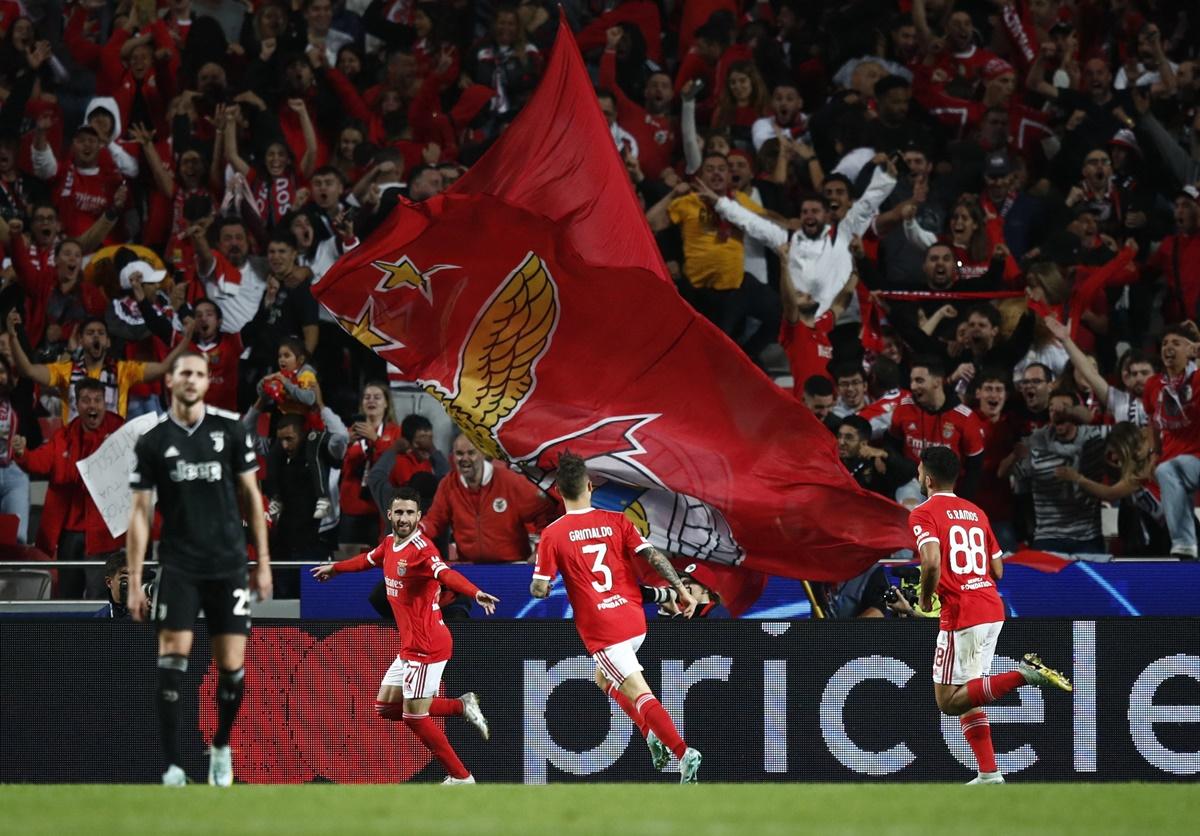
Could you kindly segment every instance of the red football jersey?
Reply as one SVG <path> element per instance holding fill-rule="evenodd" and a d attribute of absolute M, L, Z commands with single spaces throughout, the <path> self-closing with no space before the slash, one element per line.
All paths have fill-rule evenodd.
<path fill-rule="evenodd" d="M 959 630 L 979 624 L 1004 621 L 1004 607 L 990 572 L 990 560 L 1001 555 L 1002 551 L 992 531 L 987 515 L 976 505 L 951 493 L 936 493 L 910 513 L 909 520 L 916 540 L 917 552 L 925 543 L 936 542 L 940 545 L 941 561 L 940 579 L 936 590 L 941 602 L 940 626 L 945 630 Z"/>
<path fill-rule="evenodd" d="M 637 576 L 632 560 L 635 553 L 652 547 L 622 513 L 585 508 L 579 511 L 569 511 L 544 529 L 539 544 L 534 578 L 549 581 L 562 572 L 568 598 L 574 610 L 577 629 L 589 654 L 645 633 L 647 628 Z"/>
<path fill-rule="evenodd" d="M 812 376 L 820 376 L 833 380 L 827 368 L 834 354 L 829 336 L 836 322 L 831 310 L 816 319 L 812 328 L 801 322 L 791 323 L 784 320 L 781 325 L 779 341 L 786 353 L 793 378 L 793 395 L 802 400 L 804 383 Z"/>
<path fill-rule="evenodd" d="M 917 405 L 911 396 L 904 396 L 891 414 L 890 434 L 903 442 L 905 455 L 914 462 L 919 462 L 921 451 L 928 447 L 945 446 L 953 450 L 961 463 L 969 457 L 981 454 L 984 448 L 984 433 L 979 418 L 965 405 L 960 404 L 936 413 L 931 413 Z"/>
<path fill-rule="evenodd" d="M 1200 370 L 1189 368 L 1181 380 L 1174 384 L 1169 381 L 1165 373 L 1154 375 L 1146 381 L 1143 396 L 1143 403 L 1151 425 L 1156 429 L 1161 438 L 1162 455 L 1161 460 L 1165 461 L 1183 454 L 1196 455 L 1200 452 Z"/>
<path fill-rule="evenodd" d="M 451 569 L 442 559 L 435 545 L 419 531 L 398 542 L 393 534 L 364 556 L 369 566 L 383 566 L 388 601 L 395 616 L 402 643 L 399 655 L 402 659 L 430 663 L 448 660 L 452 654 L 452 637 L 443 620 L 438 602 L 440 590 L 439 576 Z"/>
<path fill-rule="evenodd" d="M 239 377 L 239 365 L 243 347 L 240 334 L 230 334 L 218 332 L 215 340 L 204 342 L 197 337 L 193 346 L 206 357 L 209 364 L 210 383 L 205 402 L 223 409 L 236 412 Z"/>
<path fill-rule="evenodd" d="M 59 213 L 63 234 L 69 237 L 76 237 L 85 233 L 111 203 L 114 194 L 121 183 L 121 177 L 114 167 L 98 167 L 91 169 L 80 169 L 73 163 L 61 163 L 54 201 L 55 206 Z"/>

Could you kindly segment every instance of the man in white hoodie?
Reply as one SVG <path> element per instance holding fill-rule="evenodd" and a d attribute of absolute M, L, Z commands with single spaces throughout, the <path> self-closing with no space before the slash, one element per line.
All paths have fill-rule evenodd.
<path fill-rule="evenodd" d="M 139 174 L 139 163 L 123 146 L 119 140 L 122 130 L 118 106 L 112 97 L 95 97 L 88 104 L 81 127 L 91 128 L 98 138 L 100 147 L 108 151 L 117 171 L 124 177 L 133 178 Z M 59 162 L 50 146 L 41 147 L 35 142 L 33 149 L 33 163 L 35 175 L 43 179 L 54 178 L 59 172 Z"/>
<path fill-rule="evenodd" d="M 94 97 L 86 108 L 84 122 L 95 130 L 102 144 L 109 152 L 119 172 L 127 178 L 138 177 L 139 165 L 135 157 L 131 155 L 120 140 L 123 130 L 121 123 L 119 107 L 112 97 Z"/>

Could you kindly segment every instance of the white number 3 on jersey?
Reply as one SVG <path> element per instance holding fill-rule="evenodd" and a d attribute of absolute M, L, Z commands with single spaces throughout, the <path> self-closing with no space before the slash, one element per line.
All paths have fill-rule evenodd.
<path fill-rule="evenodd" d="M 593 580 L 592 585 L 595 590 L 600 593 L 607 592 L 612 588 L 613 582 L 612 572 L 604 563 L 607 550 L 607 544 L 602 543 L 583 546 L 581 550 L 584 555 L 597 555 L 590 571 L 603 577 L 603 581 Z"/>

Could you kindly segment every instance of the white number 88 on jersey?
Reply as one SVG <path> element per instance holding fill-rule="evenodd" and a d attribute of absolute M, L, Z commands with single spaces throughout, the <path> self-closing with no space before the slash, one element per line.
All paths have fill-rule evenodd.
<path fill-rule="evenodd" d="M 949 529 L 949 560 L 952 573 L 963 575 L 986 575 L 988 567 L 987 542 L 986 534 L 982 528 L 975 526 L 968 528 L 956 524 Z"/>

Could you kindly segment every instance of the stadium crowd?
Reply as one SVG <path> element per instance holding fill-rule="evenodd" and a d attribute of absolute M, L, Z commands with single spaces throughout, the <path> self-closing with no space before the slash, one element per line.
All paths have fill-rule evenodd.
<path fill-rule="evenodd" d="M 1002 544 L 1074 553 L 1165 554 L 1196 558 L 1194 495 L 1200 484 L 1200 380 L 1196 376 L 1200 290 L 1200 17 L 1190 0 L 561 0 L 594 79 L 600 107 L 680 293 L 830 427 L 846 467 L 863 486 L 911 505 L 919 501 L 915 464 L 925 446 L 950 445 L 964 465 L 958 491 L 988 511 Z M 75 468 L 127 419 L 164 409 L 162 379 L 175 355 L 191 345 L 210 359 L 210 404 L 239 413 L 258 437 L 274 560 L 322 560 L 376 543 L 388 499 L 405 484 L 422 493 L 430 536 L 452 537 L 454 560 L 528 561 L 530 536 L 555 515 L 556 503 L 455 435 L 442 407 L 344 333 L 314 301 L 310 287 L 400 201 L 422 201 L 450 186 L 506 128 L 535 88 L 557 29 L 557 3 L 529 0 L 511 6 L 482 0 L 84 0 L 80 2 L 0 0 L 0 315 L 0 513 L 17 517 L 16 539 L 59 559 L 97 559 L 96 572 L 59 572 L 57 596 L 109 597 L 101 562 L 118 549 Z M 30 477 L 49 481 L 36 532 L 30 528 Z M 1119 508 L 1117 537 L 1104 537 L 1102 503 Z M 279 592 L 296 592 L 281 572 Z"/>

